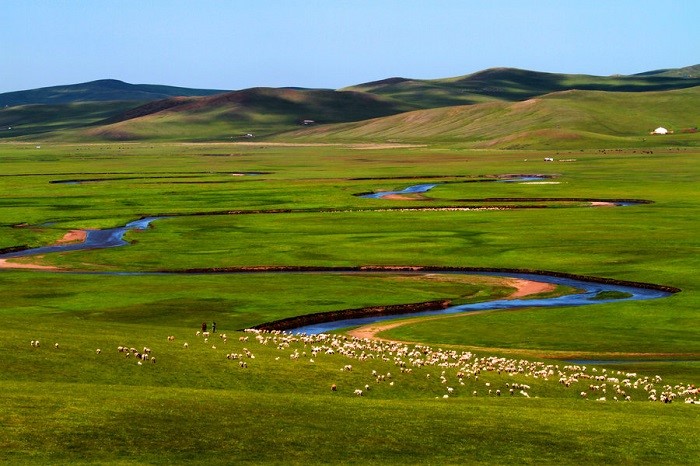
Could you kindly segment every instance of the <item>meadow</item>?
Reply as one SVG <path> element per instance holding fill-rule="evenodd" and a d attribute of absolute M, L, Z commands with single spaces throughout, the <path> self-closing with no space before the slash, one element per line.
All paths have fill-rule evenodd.
<path fill-rule="evenodd" d="M 694 147 L 657 147 L 653 149 L 538 151 L 472 150 L 449 145 L 401 146 L 246 144 L 1 142 L 0 249 L 52 245 L 71 230 L 115 227 L 144 216 L 164 216 L 145 230 L 127 232 L 128 246 L 16 259 L 20 262 L 58 267 L 63 271 L 0 269 L 4 303 L 0 309 L 0 380 L 4 407 L 0 412 L 0 461 L 13 464 L 109 463 L 349 463 L 527 464 L 534 463 L 689 464 L 700 456 L 697 428 L 700 408 L 679 397 L 671 403 L 649 401 L 649 382 L 660 393 L 700 383 L 698 212 L 699 151 Z M 332 340 L 311 341 L 239 331 L 258 324 L 299 314 L 445 299 L 468 302 L 507 296 L 513 291 L 501 279 L 437 274 L 182 273 L 186 270 L 262 266 L 352 267 L 367 265 L 483 267 L 545 270 L 672 286 L 683 290 L 665 299 L 542 310 L 535 308 L 409 322 L 379 335 L 411 343 L 395 345 L 353 340 L 341 333 Z M 416 199 L 363 199 L 356 194 L 434 182 L 439 185 Z M 506 183 L 482 181 L 505 174 L 544 174 L 548 183 Z M 528 367 L 516 373 L 486 369 L 459 376 L 464 363 Z M 412 207 L 491 207 L 515 204 L 542 207 L 507 210 L 416 210 Z M 621 207 L 595 207 L 587 200 L 642 199 L 653 203 Z M 421 356 L 445 355 L 446 359 L 416 366 L 407 361 L 416 342 Z M 117 346 L 150 350 L 157 364 L 118 352 Z M 217 322 L 217 334 L 197 335 L 201 322 Z M 630 380 L 622 396 L 609 379 Z M 439 365 L 456 355 L 464 357 L 461 365 Z M 577 373 L 579 379 L 566 388 L 560 379 Z M 529 386 L 524 396 L 513 384 Z"/>

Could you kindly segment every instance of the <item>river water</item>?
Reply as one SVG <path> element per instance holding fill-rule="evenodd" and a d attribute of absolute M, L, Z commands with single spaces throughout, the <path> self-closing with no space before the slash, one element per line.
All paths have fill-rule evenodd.
<path fill-rule="evenodd" d="M 602 283 L 546 275 L 486 272 L 462 272 L 431 270 L 430 273 L 464 273 L 510 277 L 567 286 L 577 289 L 577 293 L 556 297 L 540 299 L 502 299 L 485 302 L 452 306 L 444 309 L 395 316 L 391 315 L 342 320 L 300 327 L 291 332 L 311 334 L 325 333 L 344 328 L 374 323 L 392 319 L 418 316 L 463 313 L 488 310 L 536 307 L 557 307 L 599 304 L 613 301 L 657 299 L 669 296 L 670 292 L 641 287 Z M 145 230 L 152 222 L 168 217 L 146 217 L 129 223 L 122 227 L 99 230 L 88 230 L 85 242 L 54 245 L 0 254 L 0 259 L 5 259 L 38 255 L 43 254 L 118 247 L 130 244 L 122 238 L 128 230 Z M 363 196 L 377 198 L 392 194 L 401 194 L 426 192 L 437 184 L 422 184 L 412 186 L 403 190 L 390 193 L 385 192 Z M 601 292 L 617 292 L 629 295 L 619 299 L 594 299 Z M 375 273 L 397 274 L 396 271 L 372 272 Z M 129 272 L 128 275 L 136 275 L 140 272 Z"/>

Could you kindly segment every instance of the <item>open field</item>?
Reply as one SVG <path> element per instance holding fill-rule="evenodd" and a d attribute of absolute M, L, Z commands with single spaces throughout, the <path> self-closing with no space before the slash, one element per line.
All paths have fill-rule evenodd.
<path fill-rule="evenodd" d="M 685 395 L 668 404 L 648 401 L 652 384 L 659 398 L 667 385 L 675 393 L 700 382 L 699 214 L 700 151 L 693 147 L 658 147 L 654 149 L 527 151 L 468 150 L 450 146 L 401 147 L 325 145 L 126 143 L 101 144 L 13 143 L 0 143 L 0 249 L 53 245 L 72 230 L 112 228 L 144 216 L 164 216 L 145 230 L 127 232 L 129 246 L 16 259 L 11 261 L 57 267 L 67 272 L 0 269 L 4 303 L 0 309 L 0 385 L 5 409 L 0 410 L 0 462 L 21 463 L 436 463 L 690 464 L 699 458 L 699 405 L 683 403 Z M 471 303 L 510 295 L 515 290 L 501 279 L 440 274 L 161 274 L 195 269 L 270 266 L 348 267 L 364 265 L 410 265 L 536 269 L 666 285 L 683 290 L 669 298 L 542 310 L 497 311 L 413 322 L 381 333 L 380 337 L 420 343 L 421 360 L 445 354 L 446 360 L 417 366 L 408 361 L 414 347 L 347 340 L 293 341 L 237 331 L 264 322 L 307 313 L 445 299 Z M 438 183 L 430 192 L 409 200 L 359 198 L 354 194 L 399 189 L 418 183 Z M 525 369 L 515 374 L 486 368 L 459 377 L 468 360 L 471 370 L 491 356 L 492 369 L 509 361 Z M 546 182 L 527 183 L 482 181 L 506 174 L 547 174 Z M 592 201 L 639 198 L 654 203 L 621 207 L 595 207 Z M 156 364 L 117 352 L 117 347 L 150 348 Z M 203 321 L 219 327 L 207 340 L 195 334 Z M 575 364 L 568 359 L 613 360 L 609 365 Z M 465 356 L 460 364 L 440 366 L 453 355 Z M 577 373 L 579 380 L 566 387 L 559 380 Z M 355 344 L 350 355 L 338 350 L 346 343 Z"/>

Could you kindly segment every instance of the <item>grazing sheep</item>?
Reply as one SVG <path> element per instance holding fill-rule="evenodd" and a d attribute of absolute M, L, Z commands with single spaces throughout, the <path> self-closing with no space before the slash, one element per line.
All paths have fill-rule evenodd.
<path fill-rule="evenodd" d="M 189 345 L 188 344 L 186 341 L 183 345 L 184 348 L 187 349 Z"/>
<path fill-rule="evenodd" d="M 169 341 L 173 341 L 175 340 L 175 336 L 171 336 L 173 335 L 167 337 L 168 342 Z"/>
<path fill-rule="evenodd" d="M 156 363 L 156 358 L 154 357 L 151 358 L 151 363 L 154 364 Z"/>
<path fill-rule="evenodd" d="M 331 387 L 331 391 L 337 391 L 337 387 L 336 384 L 332 384 Z"/>
<path fill-rule="evenodd" d="M 101 349 L 97 348 L 99 349 L 96 349 L 96 354 L 100 354 L 101 353 Z"/>
<path fill-rule="evenodd" d="M 363 396 L 363 391 L 360 389 L 355 389 L 354 394 L 358 396 Z"/>
<path fill-rule="evenodd" d="M 54 348 L 58 349 L 59 348 L 59 344 L 57 343 L 55 343 L 54 346 Z"/>

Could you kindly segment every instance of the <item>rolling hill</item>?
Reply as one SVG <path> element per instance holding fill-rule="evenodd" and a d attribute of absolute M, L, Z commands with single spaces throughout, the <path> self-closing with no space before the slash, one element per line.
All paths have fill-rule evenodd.
<path fill-rule="evenodd" d="M 369 94 L 349 91 L 317 90 L 283 88 L 255 88 L 207 97 L 175 98 L 149 103 L 114 116 L 99 126 L 80 132 L 81 137 L 117 140 L 143 139 L 154 138 L 177 140 L 216 140 L 237 139 L 246 135 L 263 136 L 297 128 L 306 121 L 310 125 L 358 121 L 381 116 L 392 115 L 410 110 L 410 106 Z"/>
<path fill-rule="evenodd" d="M 435 142 L 456 143 L 475 148 L 504 148 L 508 149 L 601 147 L 624 146 L 654 146 L 672 144 L 698 145 L 700 138 L 695 131 L 700 121 L 700 87 L 679 90 L 637 93 L 572 90 L 553 93 L 519 102 L 495 102 L 420 110 L 373 120 L 303 129 L 278 136 L 278 140 L 348 142 L 352 141 L 418 143 Z M 658 126 L 664 126 L 675 131 L 671 136 L 650 136 L 649 132 Z"/>
<path fill-rule="evenodd" d="M 106 79 L 71 85 L 62 85 L 29 90 L 10 92 L 0 94 L 0 107 L 39 104 L 53 105 L 85 102 L 130 101 L 144 102 L 163 99 L 176 96 L 204 96 L 227 92 L 223 90 L 196 89 L 159 85 L 131 84 L 111 79 Z"/>
<path fill-rule="evenodd" d="M 144 103 L 179 96 L 206 96 L 226 92 L 219 90 L 195 89 L 168 86 L 131 84 L 116 80 L 108 79 L 70 85 L 64 85 L 0 94 L 0 139 L 11 138 L 62 131 L 88 126 L 107 119 Z"/>
<path fill-rule="evenodd" d="M 700 65 L 695 65 L 687 67 L 670 69 L 664 69 L 645 72 L 637 74 L 633 76 L 648 76 L 685 78 L 690 79 L 695 79 L 700 78 Z"/>
<path fill-rule="evenodd" d="M 695 71 L 690 78 L 684 77 L 699 66 L 672 70 L 664 70 L 636 75 L 603 77 L 599 76 L 570 74 L 548 73 L 510 68 L 494 68 L 463 76 L 450 78 L 427 80 L 399 78 L 392 78 L 353 86 L 343 89 L 371 93 L 398 100 L 407 104 L 422 108 L 431 108 L 498 101 L 519 101 L 554 92 L 577 89 L 622 92 L 641 92 L 667 90 L 691 87 L 700 85 L 700 78 Z"/>
<path fill-rule="evenodd" d="M 0 96 L 33 103 L 0 109 L 0 138 L 37 137 L 67 140 L 155 140 L 208 141 L 233 140 L 251 135 L 258 137 L 348 140 L 354 138 L 361 140 L 456 141 L 476 147 L 514 147 L 538 145 L 571 145 L 580 140 L 637 137 L 660 125 L 682 129 L 695 127 L 697 111 L 671 91 L 700 87 L 697 65 L 684 68 L 651 71 L 629 76 L 599 76 L 547 73 L 509 68 L 494 68 L 459 77 L 429 80 L 390 78 L 337 90 L 292 88 L 254 88 L 230 92 L 177 88 L 168 86 L 134 85 L 112 80 L 4 94 Z M 631 114 L 623 108 L 634 108 L 635 121 L 625 124 Z M 324 126 L 340 123 L 352 124 L 328 128 Z M 695 102 L 696 92 L 689 91 L 690 100 Z M 305 119 L 314 122 L 300 130 Z M 391 117 L 385 120 L 374 120 L 379 117 Z"/>

